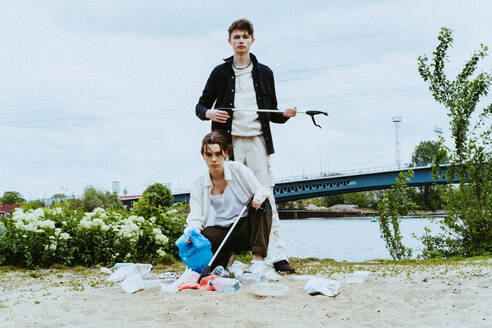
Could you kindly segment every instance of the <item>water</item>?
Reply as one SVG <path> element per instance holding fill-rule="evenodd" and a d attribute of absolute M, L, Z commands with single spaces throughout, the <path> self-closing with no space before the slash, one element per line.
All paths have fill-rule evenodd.
<path fill-rule="evenodd" d="M 371 222 L 372 217 L 352 218 L 307 219 L 299 220 L 282 220 L 280 224 L 281 236 L 288 256 L 302 258 L 312 257 L 321 258 L 329 258 L 339 261 L 364 261 L 376 259 L 392 259 L 386 248 L 385 241 L 380 237 L 379 222 Z M 412 234 L 419 236 L 423 235 L 425 227 L 429 227 L 433 233 L 438 233 L 440 229 L 438 220 L 432 222 L 427 219 L 421 218 L 406 217 L 401 220 L 400 227 L 404 245 L 414 249 L 413 257 L 419 255 L 423 247 L 420 241 L 414 238 Z"/>

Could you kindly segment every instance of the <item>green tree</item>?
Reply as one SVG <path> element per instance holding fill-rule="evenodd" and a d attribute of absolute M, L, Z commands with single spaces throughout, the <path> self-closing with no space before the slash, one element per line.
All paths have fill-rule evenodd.
<path fill-rule="evenodd" d="M 21 207 L 25 211 L 27 211 L 31 209 L 43 208 L 47 206 L 46 205 L 44 201 L 40 200 L 32 200 L 34 201 L 24 202 Z"/>
<path fill-rule="evenodd" d="M 6 191 L 5 193 L 4 191 L 3 197 L 0 197 L 0 203 L 3 204 L 20 204 L 24 202 L 25 201 L 20 193 L 15 191 Z"/>
<path fill-rule="evenodd" d="M 170 190 L 164 185 L 160 183 L 154 183 L 146 188 L 143 194 L 144 198 L 148 199 L 150 205 L 156 207 L 161 206 L 162 208 L 166 208 L 170 207 L 174 203 L 174 199 Z"/>
<path fill-rule="evenodd" d="M 480 49 L 474 52 L 454 81 L 449 80 L 444 71 L 444 64 L 447 59 L 447 51 L 453 41 L 451 29 L 443 27 L 438 37 L 439 44 L 433 54 L 433 59 L 431 64 L 425 55 L 418 58 L 420 76 L 428 83 L 434 99 L 445 107 L 450 120 L 450 129 L 455 148 L 441 147 L 433 165 L 433 172 L 435 179 L 440 177 L 438 164 L 448 156 L 450 164 L 445 177 L 450 182 L 458 180 L 457 186 L 449 185 L 441 189 L 447 215 L 441 222 L 444 233 L 434 236 L 427 234 L 422 238 L 425 246 L 424 256 L 446 256 L 459 255 L 468 256 L 492 252 L 492 124 L 491 119 L 492 103 L 477 113 L 476 124 L 471 124 L 475 112 L 481 98 L 487 95 L 489 86 L 492 82 L 492 74 L 485 72 L 476 73 L 478 61 L 487 55 L 487 46 L 481 45 Z"/>
<path fill-rule="evenodd" d="M 437 141 L 421 141 L 416 147 L 411 158 L 410 167 L 427 166 L 433 164 L 441 148 L 441 143 Z M 438 189 L 435 185 L 426 185 L 421 187 L 416 187 L 418 192 L 414 193 L 414 200 L 420 208 L 434 211 L 443 207 L 443 201 Z M 442 165 L 449 162 L 446 156 L 441 161 Z"/>
<path fill-rule="evenodd" d="M 415 208 L 415 204 L 411 200 L 409 194 L 409 189 L 406 184 L 413 175 L 413 171 L 411 170 L 405 172 L 401 172 L 389 191 L 386 192 L 384 198 L 378 205 L 378 209 L 380 216 L 379 222 L 381 234 L 381 237 L 385 240 L 387 248 L 392 258 L 396 260 L 402 260 L 410 257 L 412 253 L 412 249 L 408 248 L 403 245 L 399 225 L 402 216 L 406 215 Z"/>
<path fill-rule="evenodd" d="M 170 190 L 164 185 L 160 183 L 154 183 L 146 188 L 141 199 L 140 199 L 134 204 L 134 208 L 135 212 L 144 217 L 148 218 L 157 215 L 172 206 L 174 202 L 174 198 Z"/>
<path fill-rule="evenodd" d="M 441 146 L 440 142 L 436 141 L 421 141 L 416 147 L 412 155 L 412 158 L 410 164 L 411 167 L 425 166 L 432 165 L 434 162 L 435 158 L 439 153 Z M 448 163 L 447 157 L 442 160 L 442 163 Z"/>
<path fill-rule="evenodd" d="M 81 200 L 82 209 L 88 212 L 92 211 L 98 207 L 106 209 L 111 209 L 115 210 L 124 208 L 117 194 L 99 190 L 91 186 L 85 188 L 83 196 Z"/>

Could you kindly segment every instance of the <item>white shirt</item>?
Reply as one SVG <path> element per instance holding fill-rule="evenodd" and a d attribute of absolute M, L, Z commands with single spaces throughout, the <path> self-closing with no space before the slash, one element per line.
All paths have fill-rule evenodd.
<path fill-rule="evenodd" d="M 234 104 L 236 109 L 252 109 L 257 110 L 258 106 L 256 100 L 256 96 L 252 74 L 253 65 L 252 63 L 247 67 L 240 69 L 233 67 L 235 75 L 235 95 Z M 235 111 L 233 117 L 231 135 L 236 136 L 244 136 L 248 137 L 262 135 L 260 120 L 256 111 Z"/>
<path fill-rule="evenodd" d="M 210 196 L 212 184 L 209 172 L 202 176 L 193 184 L 190 196 L 190 212 L 186 220 L 187 224 L 185 232 L 193 229 L 200 233 L 205 226 L 214 226 L 216 214 L 211 204 Z M 263 203 L 269 194 L 269 189 L 263 186 L 256 178 L 252 170 L 241 163 L 227 160 L 224 164 L 224 177 L 232 191 L 237 197 L 242 204 L 245 204 L 251 195 L 254 194 L 254 200 Z"/>
<path fill-rule="evenodd" d="M 227 185 L 223 193 L 219 195 L 210 195 L 211 204 L 216 214 L 213 226 L 222 226 L 226 227 L 234 223 L 237 217 L 243 208 L 245 204 L 241 202 L 237 196 L 232 192 L 231 188 Z M 246 210 L 241 217 L 245 217 L 247 214 Z"/>

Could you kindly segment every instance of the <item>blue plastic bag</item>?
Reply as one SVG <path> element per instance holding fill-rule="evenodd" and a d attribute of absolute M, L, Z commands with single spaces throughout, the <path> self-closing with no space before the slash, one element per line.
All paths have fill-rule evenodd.
<path fill-rule="evenodd" d="M 189 268 L 196 272 L 202 272 L 204 268 L 208 265 L 213 256 L 211 249 L 211 245 L 210 241 L 201 234 L 191 229 L 187 234 L 182 235 L 175 243 L 179 250 L 179 255 L 183 261 L 187 266 Z M 191 243 L 186 242 L 190 237 Z"/>

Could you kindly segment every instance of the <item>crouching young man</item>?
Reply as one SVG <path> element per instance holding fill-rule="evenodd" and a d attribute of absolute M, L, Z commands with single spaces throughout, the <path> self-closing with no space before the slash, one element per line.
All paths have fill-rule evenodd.
<path fill-rule="evenodd" d="M 237 217 L 246 204 L 250 196 L 254 194 L 251 206 L 240 220 L 224 245 L 220 253 L 212 264 L 212 268 L 220 265 L 227 267 L 229 260 L 234 253 L 251 250 L 254 255 L 252 265 L 259 261 L 263 261 L 267 255 L 272 219 L 272 213 L 268 198 L 269 190 L 259 183 L 252 171 L 241 163 L 225 160 L 228 156 L 228 145 L 224 136 L 216 131 L 206 135 L 202 140 L 201 153 L 208 168 L 208 173 L 200 177 L 193 185 L 190 197 L 190 212 L 187 218 L 186 232 L 192 229 L 204 235 L 212 243 L 212 252 L 215 253 Z"/>

